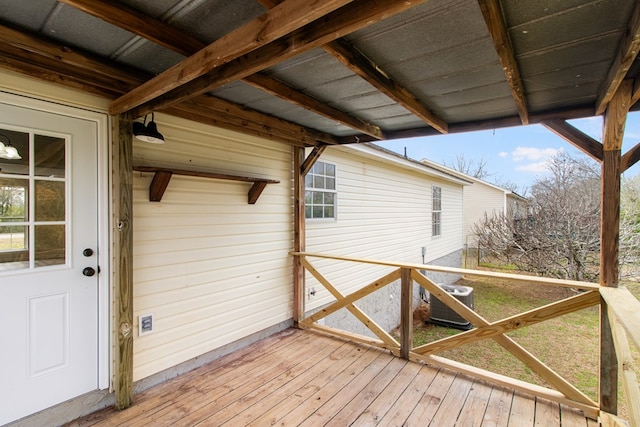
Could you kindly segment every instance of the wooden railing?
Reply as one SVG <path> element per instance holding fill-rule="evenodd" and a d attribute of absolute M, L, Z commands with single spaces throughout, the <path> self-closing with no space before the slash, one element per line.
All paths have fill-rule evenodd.
<path fill-rule="evenodd" d="M 335 335 L 353 341 L 386 349 L 397 356 L 416 361 L 421 361 L 441 366 L 498 384 L 581 409 L 591 418 L 598 418 L 600 412 L 598 404 L 512 339 L 506 333 L 605 302 L 608 306 L 623 383 L 632 426 L 640 426 L 640 393 L 626 334 L 640 350 L 640 302 L 624 289 L 602 287 L 592 283 L 483 271 L 415 264 L 399 263 L 302 252 L 292 252 L 308 272 L 334 296 L 334 302 L 298 322 L 300 328 L 311 329 Z M 423 274 L 420 270 L 497 279 L 569 288 L 580 291 L 574 296 L 503 319 L 490 322 L 448 293 Z M 413 348 L 413 281 L 472 324 L 474 329 Z M 536 385 L 464 364 L 435 355 L 440 352 L 485 339 L 492 339 L 517 358 L 554 389 Z M 392 271 L 352 293 L 346 296 L 313 265 L 311 258 L 324 259 L 391 267 Z M 400 279 L 401 297 L 400 342 L 355 305 L 355 302 Z M 321 319 L 345 307 L 378 338 L 373 338 L 341 330 L 317 323 Z"/>

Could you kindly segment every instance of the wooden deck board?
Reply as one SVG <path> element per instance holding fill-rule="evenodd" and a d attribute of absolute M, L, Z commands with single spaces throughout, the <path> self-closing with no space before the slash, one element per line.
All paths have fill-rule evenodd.
<path fill-rule="evenodd" d="M 435 427 L 472 426 L 492 427 L 525 426 L 591 427 L 595 425 L 577 410 L 435 367 L 423 365 L 397 358 L 382 350 L 352 343 L 306 331 L 287 330 L 136 395 L 134 406 L 121 412 L 109 408 L 70 423 L 66 427 L 145 426 L 371 426 L 431 426 Z"/>

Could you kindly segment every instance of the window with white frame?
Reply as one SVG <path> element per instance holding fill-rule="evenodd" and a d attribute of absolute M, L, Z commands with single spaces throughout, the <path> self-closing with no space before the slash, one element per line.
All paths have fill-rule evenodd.
<path fill-rule="evenodd" d="M 432 189 L 432 236 L 441 236 L 442 199 L 442 191 L 441 187 L 437 186 L 433 186 Z"/>
<path fill-rule="evenodd" d="M 305 217 L 309 219 L 327 218 L 332 219 L 336 219 L 336 204 L 337 200 L 336 183 L 336 165 L 317 161 L 309 173 L 305 176 Z"/>

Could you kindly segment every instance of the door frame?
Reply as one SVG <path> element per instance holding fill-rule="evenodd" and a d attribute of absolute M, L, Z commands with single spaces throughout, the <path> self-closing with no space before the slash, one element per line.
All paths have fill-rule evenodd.
<path fill-rule="evenodd" d="M 112 305 L 111 278 L 112 241 L 111 236 L 111 214 L 110 193 L 112 178 L 110 171 L 110 146 L 109 142 L 110 120 L 109 116 L 104 112 L 60 104 L 15 93 L 0 89 L 0 102 L 7 105 L 21 107 L 93 122 L 96 124 L 97 153 L 98 169 L 97 173 L 98 185 L 98 225 L 98 263 L 100 270 L 98 277 L 98 332 L 98 376 L 97 381 L 98 389 L 111 389 L 110 375 L 112 355 L 111 350 L 111 341 L 112 329 L 110 321 L 110 314 Z"/>

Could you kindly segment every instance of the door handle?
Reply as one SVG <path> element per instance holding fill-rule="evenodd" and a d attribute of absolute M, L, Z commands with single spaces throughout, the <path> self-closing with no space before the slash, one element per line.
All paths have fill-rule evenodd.
<path fill-rule="evenodd" d="M 86 267 L 82 270 L 82 274 L 85 276 L 89 277 L 94 276 L 96 272 L 94 268 L 90 267 Z"/>

